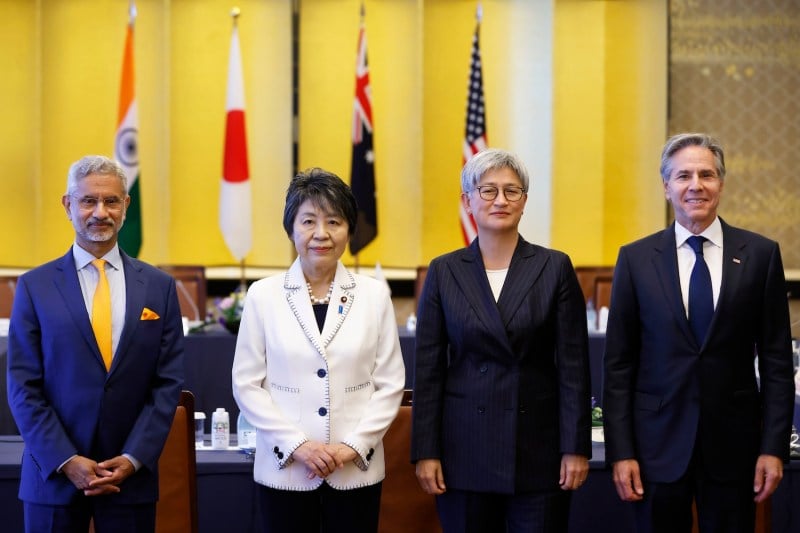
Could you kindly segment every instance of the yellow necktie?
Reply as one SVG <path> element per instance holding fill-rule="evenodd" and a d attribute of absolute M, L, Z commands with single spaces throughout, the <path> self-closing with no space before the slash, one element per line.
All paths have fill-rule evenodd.
<path fill-rule="evenodd" d="M 92 316 L 92 325 L 98 346 L 107 370 L 110 369 L 112 358 L 112 333 L 110 289 L 104 266 L 106 261 L 102 259 L 96 259 L 91 262 L 98 271 L 99 276 L 97 286 L 93 297 Z"/>

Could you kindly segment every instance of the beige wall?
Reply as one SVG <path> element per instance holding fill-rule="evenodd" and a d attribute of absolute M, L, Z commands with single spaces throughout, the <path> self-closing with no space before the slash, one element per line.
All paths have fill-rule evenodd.
<path fill-rule="evenodd" d="M 620 245 L 664 227 L 665 205 L 658 175 L 660 150 L 665 138 L 667 110 L 667 83 L 666 72 L 667 50 L 666 3 L 659 1 L 626 1 L 594 2 L 582 0 L 561 0 L 556 3 L 555 86 L 555 143 L 553 246 L 568 252 L 576 264 L 613 265 Z"/>
<path fill-rule="evenodd" d="M 618 1 L 558 0 L 549 5 L 553 18 L 553 70 L 551 79 L 553 99 L 552 175 L 537 176 L 552 188 L 551 246 L 567 251 L 578 264 L 611 264 L 619 245 L 664 225 L 664 202 L 657 188 L 657 156 L 666 128 L 666 0 Z M 32 266 L 64 252 L 73 236 L 59 203 L 69 163 L 87 153 L 112 152 L 128 1 L 122 0 L 6 0 L 0 3 L 0 97 L 5 109 L 0 128 L 0 162 L 7 175 L 0 182 L 0 224 L 9 229 L 0 250 L 0 265 Z M 365 0 L 374 113 L 379 236 L 360 256 L 361 264 L 412 268 L 462 244 L 456 214 L 470 41 L 475 22 L 474 0 Z M 141 258 L 154 263 L 232 264 L 218 229 L 218 193 L 222 161 L 226 75 L 231 26 L 230 3 L 219 0 L 139 0 L 136 36 L 137 97 L 140 113 L 140 147 L 144 232 Z M 253 200 L 254 245 L 247 264 L 281 267 L 292 259 L 291 247 L 280 225 L 285 187 L 291 175 L 291 1 L 242 0 L 240 24 Z M 349 179 L 351 117 L 359 0 L 304 0 L 301 4 L 299 167 L 324 166 Z M 513 0 L 484 1 L 482 40 L 490 145 L 505 146 L 529 142 L 512 137 L 512 121 L 537 119 L 515 116 L 506 103 L 521 91 L 512 65 L 525 59 L 524 51 L 509 50 L 508 21 L 532 4 Z"/>
<path fill-rule="evenodd" d="M 10 0 L 0 3 L 0 31 L 3 41 L 0 63 L 5 81 L 0 86 L 5 118 L 0 125 L 0 160 L 7 176 L 0 183 L 0 225 L 15 229 L 0 248 L 0 265 L 33 266 L 66 251 L 73 232 L 59 204 L 69 164 L 86 153 L 112 153 L 128 2 L 104 0 Z M 228 264 L 233 262 L 218 229 L 218 193 L 222 168 L 227 67 L 231 30 L 230 3 L 217 0 L 139 1 L 135 40 L 136 84 L 140 123 L 141 184 L 144 237 L 141 258 L 154 263 Z M 242 0 L 240 28 L 244 74 L 250 166 L 254 204 L 254 246 L 247 262 L 266 265 L 287 263 L 289 255 L 285 234 L 276 232 L 275 213 L 282 209 L 286 179 L 291 176 L 291 105 L 290 1 Z"/>

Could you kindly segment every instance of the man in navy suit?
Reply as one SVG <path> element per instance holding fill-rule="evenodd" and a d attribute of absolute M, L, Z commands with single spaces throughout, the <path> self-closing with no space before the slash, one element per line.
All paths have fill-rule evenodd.
<path fill-rule="evenodd" d="M 127 195 L 125 173 L 118 163 L 101 156 L 86 156 L 71 166 L 62 203 L 75 231 L 75 242 L 65 256 L 25 273 L 19 279 L 12 312 L 8 346 L 8 402 L 25 443 L 19 496 L 24 502 L 26 532 L 86 532 L 93 517 L 96 532 L 153 532 L 158 488 L 157 462 L 172 422 L 183 379 L 183 339 L 181 319 L 174 280 L 157 269 L 127 256 L 116 243 L 131 198 Z M 110 336 L 95 336 L 91 320 L 96 286 L 100 285 L 110 289 Z M 95 266 L 94 259 L 106 260 Z"/>
<path fill-rule="evenodd" d="M 704 134 L 680 134 L 669 139 L 662 152 L 661 173 L 666 199 L 674 206 L 675 225 L 621 248 L 615 269 L 606 342 L 604 400 L 606 458 L 611 465 L 618 494 L 623 500 L 634 502 L 637 531 L 690 532 L 692 499 L 696 501 L 700 532 L 753 532 L 756 503 L 771 496 L 781 479 L 783 464 L 788 459 L 793 397 L 790 325 L 784 273 L 778 244 L 759 235 L 728 225 L 716 215 L 725 180 L 724 152 L 717 141 Z"/>

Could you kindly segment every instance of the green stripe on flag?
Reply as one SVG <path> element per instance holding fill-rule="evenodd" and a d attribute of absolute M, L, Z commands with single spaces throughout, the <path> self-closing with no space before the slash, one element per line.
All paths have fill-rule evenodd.
<path fill-rule="evenodd" d="M 139 185 L 140 181 L 138 175 L 129 193 L 131 200 L 126 216 L 124 224 L 119 236 L 119 245 L 121 249 L 131 257 L 138 257 L 142 242 L 141 202 Z"/>

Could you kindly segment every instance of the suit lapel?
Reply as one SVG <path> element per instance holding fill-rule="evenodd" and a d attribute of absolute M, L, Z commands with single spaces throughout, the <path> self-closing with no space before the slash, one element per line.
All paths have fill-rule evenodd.
<path fill-rule="evenodd" d="M 503 324 L 508 325 L 522 303 L 531 290 L 535 282 L 539 277 L 547 261 L 545 254 L 536 254 L 536 247 L 520 237 L 517 247 L 514 252 L 506 278 L 498 302 L 498 306 Z"/>
<path fill-rule="evenodd" d="M 294 316 L 305 335 L 320 355 L 325 357 L 325 352 L 320 333 L 317 326 L 312 307 L 308 294 L 305 279 L 298 259 L 297 258 L 285 275 L 284 286 L 287 301 Z"/>
<path fill-rule="evenodd" d="M 674 222 L 662 234 L 662 239 L 654 250 L 653 263 L 664 297 L 687 341 L 696 346 L 696 341 L 691 331 L 684 307 L 677 260 L 676 244 Z"/>
<path fill-rule="evenodd" d="M 341 327 L 351 308 L 354 302 L 356 295 L 354 290 L 356 286 L 355 280 L 351 274 L 347 271 L 343 265 L 339 262 L 334 280 L 334 288 L 328 308 L 324 325 L 321 334 L 323 341 L 323 346 L 327 348 Z"/>
<path fill-rule="evenodd" d="M 63 300 L 77 329 L 95 355 L 96 361 L 106 369 L 96 341 L 84 300 L 79 281 L 74 258 L 71 247 L 69 252 L 61 258 L 58 267 L 60 274 L 55 280 L 56 288 Z"/>
<path fill-rule="evenodd" d="M 126 305 L 124 326 L 119 339 L 118 346 L 113 358 L 110 373 L 114 371 L 119 361 L 124 356 L 131 341 L 134 337 L 140 323 L 141 314 L 144 309 L 147 281 L 142 272 L 141 266 L 132 260 L 120 250 L 120 256 L 123 264 L 126 292 Z"/>
<path fill-rule="evenodd" d="M 322 357 L 326 357 L 326 349 L 340 329 L 350 310 L 356 297 L 355 290 L 356 285 L 354 277 L 339 262 L 334 279 L 334 287 L 328 307 L 322 332 L 319 331 L 310 300 L 308 296 L 305 279 L 299 261 L 297 259 L 290 268 L 286 275 L 284 285 L 287 300 L 294 316 L 305 335 Z"/>
<path fill-rule="evenodd" d="M 489 284 L 478 243 L 480 239 L 476 238 L 460 257 L 460 260 L 453 261 L 450 266 L 454 279 L 461 289 L 463 296 L 475 311 L 479 319 L 491 330 L 499 331 L 502 326 L 500 315 Z"/>
<path fill-rule="evenodd" d="M 718 309 L 732 301 L 734 295 L 739 289 L 746 268 L 748 257 L 746 250 L 746 240 L 742 238 L 742 233 L 728 225 L 720 218 L 723 236 L 722 276 L 719 297 L 706 339 L 710 339 L 716 328 Z"/>
<path fill-rule="evenodd" d="M 498 307 L 490 287 L 483 262 L 478 243 L 479 239 L 477 237 L 471 244 L 460 256 L 460 260 L 453 261 L 449 264 L 455 283 L 461 288 L 461 293 L 475 312 L 479 320 L 485 324 L 487 331 L 498 332 L 504 332 L 505 330 Z M 508 353 L 512 353 L 510 342 L 506 335 L 498 335 L 497 339 Z"/>

